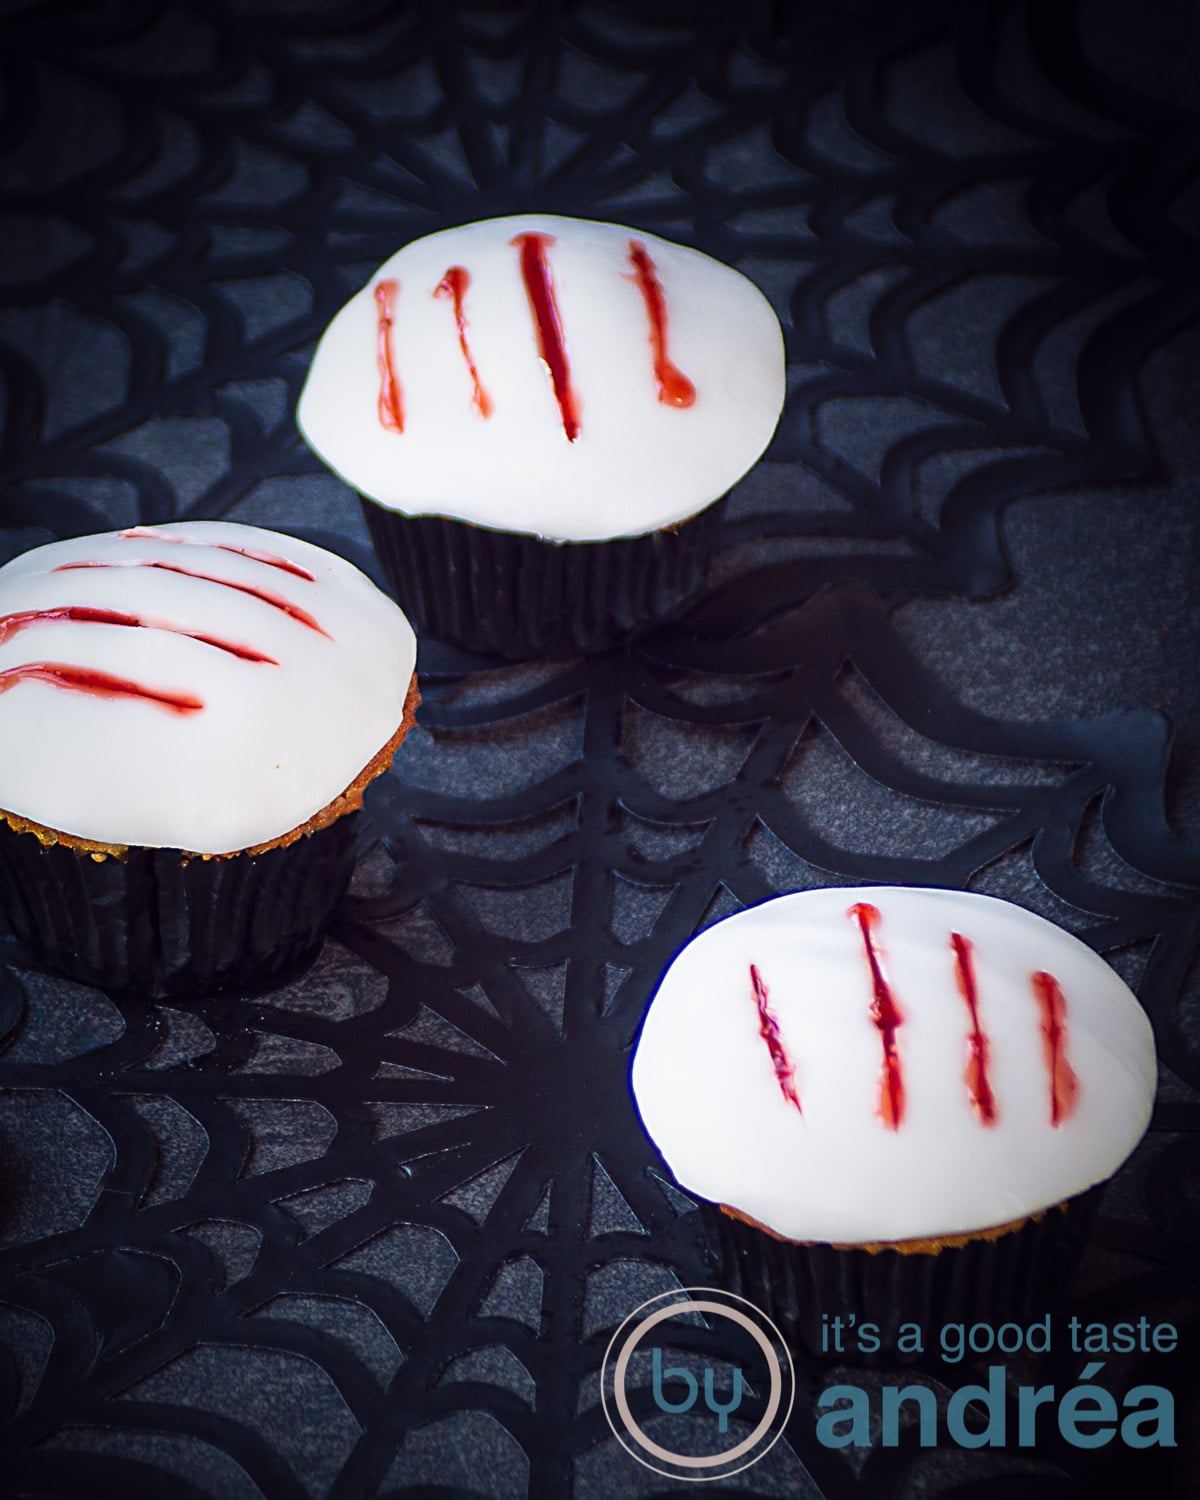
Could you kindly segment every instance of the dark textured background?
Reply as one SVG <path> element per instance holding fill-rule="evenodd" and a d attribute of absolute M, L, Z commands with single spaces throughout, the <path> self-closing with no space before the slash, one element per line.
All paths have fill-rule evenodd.
<path fill-rule="evenodd" d="M 451 222 L 529 208 L 606 217 L 683 240 L 738 265 L 770 295 L 787 330 L 790 400 L 769 456 L 736 491 L 709 593 L 684 626 L 592 662 L 503 666 L 424 642 L 422 722 L 373 798 L 356 889 L 314 971 L 276 995 L 173 1006 L 126 1003 L 42 976 L 11 940 L 0 947 L 0 1494 L 43 1497 L 515 1495 L 601 1497 L 667 1492 L 612 1439 L 599 1408 L 598 1367 L 611 1330 L 647 1295 L 709 1277 L 691 1205 L 665 1182 L 627 1097 L 627 1050 L 661 969 L 700 925 L 779 890 L 871 879 L 970 886 L 1043 911 L 1107 953 L 1154 1016 L 1163 1065 L 1153 1130 L 1111 1190 L 1075 1288 L 1076 1309 L 1107 1321 L 1145 1311 L 1181 1326 L 1178 1356 L 1109 1362 L 1109 1389 L 1158 1380 L 1176 1393 L 1180 1449 L 920 1450 L 826 1451 L 814 1441 L 812 1398 L 832 1376 L 804 1367 L 788 1441 L 726 1488 L 761 1495 L 1033 1497 L 1197 1491 L 1200 1052 L 1195 969 L 1200 812 L 1197 424 L 1200 12 L 1180 4 L 621 4 L 9 3 L 0 6 L 0 558 L 51 538 L 164 519 L 227 517 L 303 534 L 373 568 L 356 502 L 299 442 L 291 414 L 315 339 L 335 310 L 402 241 Z M 917 1375 L 945 1392 L 966 1376 L 930 1368 Z"/>

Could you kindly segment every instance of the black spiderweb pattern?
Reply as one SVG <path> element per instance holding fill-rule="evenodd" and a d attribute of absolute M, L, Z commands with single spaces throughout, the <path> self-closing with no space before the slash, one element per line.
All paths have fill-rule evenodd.
<path fill-rule="evenodd" d="M 1153 1132 L 1118 1181 L 1089 1251 L 1075 1306 L 1107 1320 L 1151 1307 L 1196 1342 L 1196 1158 L 1200 1049 L 1190 985 L 1200 861 L 1162 818 L 1169 734 L 1152 709 L 1089 720 L 988 716 L 960 704 L 906 643 L 890 612 L 904 598 L 992 594 L 1009 580 L 998 518 L 1018 498 L 1051 507 L 1064 487 L 1164 479 L 1136 381 L 1145 359 L 1200 306 L 1186 208 L 1198 151 L 1194 115 L 1098 74 L 1068 7 L 882 5 L 733 7 L 278 5 L 81 6 L 67 25 L 47 6 L 11 6 L 2 58 L 5 266 L 0 288 L 4 547 L 164 518 L 227 517 L 297 531 L 371 566 L 353 501 L 297 440 L 291 416 L 313 342 L 344 298 L 403 240 L 453 221 L 528 208 L 608 216 L 696 244 L 751 274 L 777 305 L 788 337 L 790 400 L 770 455 L 737 491 L 711 590 L 682 629 L 592 662 L 504 667 L 426 643 L 421 724 L 376 792 L 357 882 L 315 970 L 291 987 L 257 999 L 143 1007 L 45 978 L 10 941 L 0 975 L 0 1132 L 7 1164 L 0 1214 L 0 1396 L 6 1489 L 17 1495 L 614 1495 L 666 1489 L 619 1450 L 600 1411 L 598 1369 L 611 1330 L 646 1296 L 709 1277 L 696 1218 L 644 1139 L 628 1098 L 628 1050 L 661 969 L 700 926 L 782 889 L 876 880 L 972 887 L 1038 908 L 1111 957 L 1153 1016 L 1165 1069 Z M 989 1494 L 1010 1475 L 1041 1495 L 1071 1494 L 1098 1459 L 1060 1443 L 1027 1455 L 880 1448 L 847 1456 L 814 1441 L 813 1398 L 825 1376 L 805 1369 L 788 1439 L 732 1487 L 762 1495 Z M 1167 1384 L 1185 1413 L 1197 1389 L 1184 1357 L 1145 1356 L 1113 1376 Z M 1187 1447 L 1153 1456 L 1162 1492 L 1185 1492 Z M 1142 1484 L 1133 1455 L 1105 1449 L 1106 1473 Z"/>

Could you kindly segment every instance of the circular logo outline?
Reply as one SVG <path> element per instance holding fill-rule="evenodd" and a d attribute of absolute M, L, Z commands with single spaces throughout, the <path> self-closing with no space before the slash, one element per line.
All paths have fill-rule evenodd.
<path fill-rule="evenodd" d="M 790 1352 L 776 1324 L 750 1300 L 719 1288 L 683 1287 L 660 1293 L 637 1306 L 618 1326 L 607 1346 L 601 1367 L 601 1404 L 610 1429 L 626 1452 L 642 1465 L 663 1477 L 700 1482 L 730 1478 L 757 1463 L 782 1436 L 795 1403 L 796 1381 Z M 701 1457 L 674 1454 L 651 1439 L 632 1415 L 623 1381 L 632 1355 L 644 1336 L 670 1318 L 689 1312 L 717 1314 L 726 1317 L 750 1333 L 768 1361 L 770 1388 L 766 1411 L 751 1434 L 720 1454 Z M 782 1405 L 785 1363 L 789 1390 L 785 1412 L 773 1437 L 758 1453 L 733 1469 L 724 1469 L 719 1473 L 691 1473 L 678 1471 L 713 1467 L 730 1462 L 752 1449 L 772 1426 Z M 632 1323 L 640 1320 L 639 1326 L 622 1345 L 613 1370 L 613 1400 L 626 1431 L 623 1435 L 608 1407 L 607 1376 L 614 1348 Z M 628 1435 L 655 1457 L 676 1466 L 674 1471 L 661 1468 L 630 1445 Z M 668 1298 L 680 1299 L 646 1317 L 642 1317 L 646 1310 Z M 763 1328 L 764 1323 L 774 1335 L 783 1358 L 771 1344 Z M 729 1303 L 737 1302 L 752 1310 L 759 1323 Z M 728 1303 L 711 1301 L 713 1296 L 728 1299 Z"/>

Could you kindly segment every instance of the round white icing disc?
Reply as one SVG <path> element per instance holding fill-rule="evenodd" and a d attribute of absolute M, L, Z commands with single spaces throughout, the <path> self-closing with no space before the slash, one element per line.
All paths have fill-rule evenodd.
<path fill-rule="evenodd" d="M 304 823 L 344 791 L 398 730 L 415 664 L 415 635 L 401 611 L 350 563 L 302 540 L 232 523 L 198 522 L 128 530 L 58 542 L 21 555 L 0 570 L 0 808 L 62 833 L 99 842 L 223 854 L 272 841 Z"/>
<path fill-rule="evenodd" d="M 682 521 L 725 493 L 760 458 L 777 424 L 785 393 L 784 350 L 779 322 L 763 294 L 742 274 L 704 254 L 624 226 L 545 215 L 525 215 L 478 222 L 434 234 L 401 248 L 335 317 L 319 344 L 297 412 L 306 441 L 350 484 L 385 507 L 411 515 L 440 514 L 486 526 L 563 541 L 638 535 Z"/>
<path fill-rule="evenodd" d="M 853 1244 L 954 1235 L 1004 1224 L 1056 1204 L 1109 1177 L 1133 1150 L 1149 1122 L 1157 1075 L 1151 1027 L 1135 996 L 1101 958 L 1066 931 L 1008 902 L 956 891 L 896 888 L 815 890 L 776 898 L 703 931 L 671 964 L 646 1016 L 632 1067 L 632 1088 L 645 1128 L 684 1190 L 732 1208 L 792 1241 Z"/>

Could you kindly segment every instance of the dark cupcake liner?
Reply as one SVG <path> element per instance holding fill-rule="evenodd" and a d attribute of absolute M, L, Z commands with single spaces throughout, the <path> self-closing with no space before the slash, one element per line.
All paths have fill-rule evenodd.
<path fill-rule="evenodd" d="M 33 833 L 16 831 L 0 819 L 0 904 L 16 937 L 33 949 L 44 965 L 63 976 L 113 992 L 127 992 L 157 998 L 261 989 L 295 976 L 315 958 L 330 920 L 349 883 L 355 864 L 357 813 L 353 812 L 286 846 L 216 858 L 184 857 L 179 850 L 131 848 L 125 858 L 92 856 L 61 844 L 43 845 Z"/>
<path fill-rule="evenodd" d="M 674 529 L 602 541 L 553 543 L 530 535 L 498 531 L 439 516 L 406 516 L 359 497 L 373 543 L 392 593 L 422 634 L 469 650 L 514 658 L 567 656 L 610 649 L 679 614 L 701 589 L 718 534 L 723 504 L 714 504 Z"/>
<path fill-rule="evenodd" d="M 838 1363 L 885 1365 L 938 1360 L 943 1325 L 1013 1322 L 1024 1325 L 1058 1311 L 1085 1243 L 1089 1225 L 1103 1190 L 1101 1186 L 1074 1197 L 994 1239 L 976 1239 L 932 1253 L 838 1248 L 828 1244 L 801 1244 L 778 1239 L 708 1203 L 700 1208 L 722 1286 L 752 1302 L 775 1321 L 790 1346 Z M 905 1323 L 918 1325 L 923 1333 L 923 1350 L 898 1351 L 897 1338 Z M 878 1327 L 879 1349 L 862 1351 L 853 1336 L 867 1322 Z M 832 1319 L 840 1317 L 847 1332 L 840 1350 L 832 1346 Z"/>

